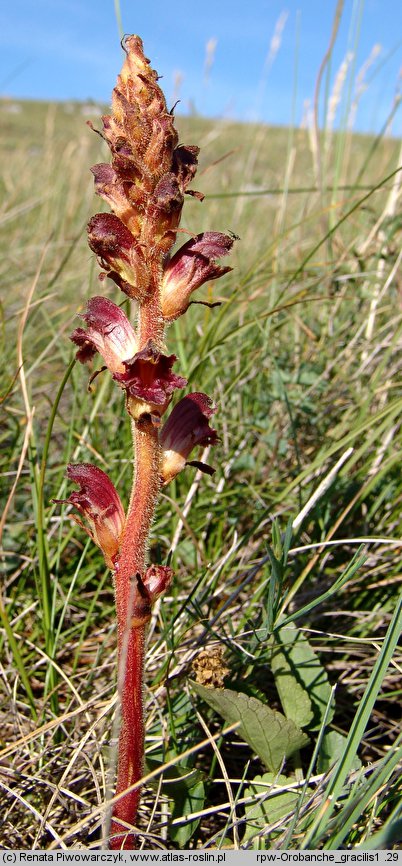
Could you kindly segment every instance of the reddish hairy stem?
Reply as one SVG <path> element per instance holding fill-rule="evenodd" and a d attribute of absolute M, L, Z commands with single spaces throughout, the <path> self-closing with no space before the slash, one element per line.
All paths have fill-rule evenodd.
<path fill-rule="evenodd" d="M 144 420 L 138 426 L 133 422 L 133 436 L 135 456 L 135 474 L 132 492 L 116 575 L 116 601 L 118 636 L 118 680 L 120 701 L 121 723 L 119 740 L 116 794 L 120 794 L 140 780 L 143 774 L 144 734 L 143 689 L 144 649 L 147 626 L 150 616 L 150 610 L 140 591 L 141 585 L 135 576 L 145 574 L 148 539 L 160 486 L 160 447 L 157 430 L 150 420 Z M 131 850 L 136 847 L 136 834 L 129 832 L 119 820 L 131 825 L 135 823 L 140 797 L 140 787 L 120 799 L 114 806 L 111 827 L 110 848 Z M 141 310 L 141 328 L 140 345 L 144 345 L 149 338 L 149 334 L 157 332 L 158 308 L 154 300 L 154 305 Z"/>
<path fill-rule="evenodd" d="M 138 321 L 138 329 L 139 347 L 143 348 L 147 343 L 149 339 L 159 347 L 162 348 L 165 328 L 165 323 L 161 313 L 158 295 L 159 295 L 158 288 L 155 286 L 153 293 L 141 306 L 139 310 Z"/>
<path fill-rule="evenodd" d="M 143 771 L 144 735 L 143 704 L 143 669 L 144 647 L 146 625 L 141 628 L 130 629 L 124 651 L 119 653 L 119 667 L 123 665 L 123 686 L 119 689 L 120 697 L 121 723 L 119 739 L 118 766 L 116 794 L 120 794 L 141 779 Z M 124 821 L 126 825 L 134 825 L 138 809 L 141 791 L 139 787 L 121 798 L 114 806 L 111 830 L 110 849 L 115 850 L 136 849 L 136 835 L 119 821 Z"/>

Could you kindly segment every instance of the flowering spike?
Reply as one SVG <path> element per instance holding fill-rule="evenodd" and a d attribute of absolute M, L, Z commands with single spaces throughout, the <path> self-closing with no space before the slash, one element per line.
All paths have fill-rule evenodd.
<path fill-rule="evenodd" d="M 115 562 L 119 549 L 120 541 L 125 524 L 125 513 L 119 496 L 113 484 L 107 474 L 97 467 L 91 464 L 83 464 L 68 464 L 66 473 L 68 478 L 79 486 L 79 490 L 71 493 L 68 499 L 54 501 L 69 503 L 81 513 L 86 521 L 86 525 L 78 518 L 74 516 L 73 518 L 93 540 L 102 551 L 109 568 L 115 569 Z"/>
<path fill-rule="evenodd" d="M 160 439 L 162 450 L 162 479 L 164 484 L 168 483 L 183 469 L 192 450 L 197 445 L 215 444 L 218 440 L 217 432 L 209 426 L 208 420 L 216 410 L 210 398 L 206 394 L 194 392 L 188 395 L 178 402 L 172 411 L 160 434 Z M 196 463 L 198 468 L 203 468 L 200 464 Z M 212 467 L 207 467 L 207 472 Z"/>
<path fill-rule="evenodd" d="M 146 630 L 155 600 L 169 587 L 173 575 L 169 566 L 147 565 L 150 530 L 162 484 L 174 478 L 187 462 L 212 475 L 212 467 L 188 458 L 194 446 L 216 443 L 218 436 L 208 422 L 215 410 L 208 395 L 193 392 L 179 401 L 161 429 L 161 418 L 171 401 L 174 390 L 186 386 L 186 379 L 171 372 L 177 356 L 164 354 L 166 325 L 186 311 L 196 288 L 230 271 L 216 262 L 232 248 L 234 236 L 208 231 L 193 237 L 172 256 L 186 193 L 202 200 L 203 194 L 189 188 L 197 170 L 198 147 L 180 144 L 174 125 L 173 111 L 169 112 L 155 72 L 145 56 L 139 36 L 127 36 L 124 45 L 126 57 L 113 94 L 111 113 L 104 116 L 102 136 L 111 150 L 111 164 L 101 163 L 92 167 L 96 193 L 109 204 L 112 213 L 97 213 L 88 223 L 88 241 L 103 270 L 99 279 L 110 278 L 127 296 L 137 302 L 135 330 L 121 308 L 103 296 L 90 299 L 83 317 L 86 327 L 77 328 L 70 337 L 77 347 L 77 359 L 84 364 L 98 352 L 126 397 L 126 407 L 132 419 L 135 460 L 132 492 L 126 518 L 116 489 L 105 473 L 89 464 L 69 465 L 67 475 L 79 488 L 66 501 L 75 507 L 85 522 L 75 518 L 104 553 L 106 562 L 115 572 L 118 656 L 118 682 L 121 718 L 115 802 L 112 815 L 110 845 L 112 849 L 135 849 L 138 831 L 127 829 L 136 823 L 144 765 L 143 673 Z"/>
<path fill-rule="evenodd" d="M 229 266 L 221 267 L 214 260 L 230 253 L 235 237 L 218 232 L 205 232 L 190 240 L 177 251 L 165 267 L 161 293 L 161 308 L 165 321 L 172 321 L 184 313 L 188 309 L 191 293 L 207 281 L 218 278 L 231 270 Z"/>
<path fill-rule="evenodd" d="M 92 168 L 96 192 L 109 203 L 114 213 L 114 217 L 123 223 L 139 246 L 135 247 L 136 259 L 133 276 L 127 264 L 109 267 L 109 274 L 128 295 L 126 284 L 135 285 L 137 293 L 130 296 L 139 298 L 145 288 L 142 271 L 139 279 L 137 257 L 144 248 L 149 264 L 157 260 L 161 267 L 163 254 L 169 251 L 175 240 L 187 187 L 196 172 L 198 147 L 179 145 L 173 117 L 167 108 L 164 96 L 157 82 L 158 76 L 143 53 L 142 40 L 137 36 L 128 36 L 125 41 L 126 58 L 113 93 L 112 113 L 103 117 L 103 135 L 112 153 L 112 165 L 99 164 Z M 104 254 L 96 237 L 93 245 L 91 237 L 90 244 L 102 261 L 111 262 Z M 97 215 L 97 219 L 105 215 Z"/>

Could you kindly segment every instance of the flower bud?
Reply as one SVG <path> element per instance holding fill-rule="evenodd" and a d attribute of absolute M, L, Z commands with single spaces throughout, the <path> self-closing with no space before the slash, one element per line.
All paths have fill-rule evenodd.
<path fill-rule="evenodd" d="M 119 175 L 111 165 L 106 163 L 95 164 L 91 169 L 95 180 L 95 192 L 107 202 L 116 216 L 125 224 L 134 237 L 138 237 L 141 225 L 139 215 L 132 206 L 132 202 L 128 199 L 123 181 Z"/>
<path fill-rule="evenodd" d="M 147 625 L 151 617 L 153 604 L 166 590 L 170 586 L 173 574 L 172 570 L 169 566 L 151 565 L 146 571 L 143 579 L 139 573 L 135 574 L 136 590 L 134 594 L 131 619 L 131 628 L 142 628 Z"/>
<path fill-rule="evenodd" d="M 155 565 L 151 565 L 146 571 L 144 579 L 144 584 L 150 594 L 151 602 L 153 603 L 170 587 L 173 575 L 173 571 L 169 566 Z"/>

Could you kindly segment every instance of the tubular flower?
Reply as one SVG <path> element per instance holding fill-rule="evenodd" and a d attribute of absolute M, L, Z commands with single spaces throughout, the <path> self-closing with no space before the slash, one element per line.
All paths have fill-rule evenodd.
<path fill-rule="evenodd" d="M 97 352 L 102 356 L 109 370 L 114 374 L 125 371 L 124 361 L 132 356 L 137 350 L 137 342 L 134 330 L 122 309 L 106 298 L 96 296 L 88 301 L 86 311 L 82 316 L 87 325 L 87 330 L 78 327 L 72 334 L 70 338 L 79 348 L 76 357 L 82 364 L 92 359 L 93 355 Z"/>
<path fill-rule="evenodd" d="M 110 569 L 115 569 L 115 560 L 119 550 L 120 539 L 125 525 L 125 513 L 119 496 L 108 475 L 96 466 L 85 464 L 68 464 L 66 473 L 68 478 L 79 486 L 79 490 L 71 493 L 68 499 L 54 501 L 70 503 L 82 515 L 87 523 L 82 522 L 78 517 L 72 516 L 76 523 L 81 526 L 103 552 L 106 564 Z"/>
<path fill-rule="evenodd" d="M 160 441 L 162 449 L 162 475 L 163 483 L 167 484 L 183 469 L 192 450 L 197 445 L 215 444 L 218 440 L 217 432 L 209 426 L 208 420 L 216 410 L 208 396 L 202 393 L 191 393 L 179 401 L 172 411 L 160 434 Z M 214 471 L 209 466 L 196 461 L 192 464 L 210 474 Z"/>
<path fill-rule="evenodd" d="M 228 254 L 233 246 L 234 236 L 226 235 L 219 232 L 204 232 L 187 242 L 176 252 L 168 263 L 164 270 L 161 294 L 161 303 L 162 313 L 166 321 L 172 321 L 184 313 L 188 309 L 191 293 L 209 280 L 216 279 L 232 270 L 229 266 L 222 267 L 216 264 L 216 259 Z"/>
<path fill-rule="evenodd" d="M 149 275 L 141 248 L 129 230 L 119 218 L 112 214 L 105 213 L 96 215 L 88 222 L 88 242 L 90 247 L 96 254 L 102 267 L 106 270 L 106 275 L 114 281 L 122 291 L 131 297 L 139 300 L 145 297 L 149 283 Z"/>
<path fill-rule="evenodd" d="M 135 420 L 139 420 L 144 414 L 154 414 L 160 417 L 169 405 L 173 391 L 177 388 L 183 388 L 187 384 L 187 380 L 172 373 L 171 369 L 176 359 L 175 355 L 167 356 L 158 351 L 150 340 L 145 347 L 130 359 L 124 362 L 125 372 L 116 374 L 114 378 L 126 389 L 127 397 L 127 407 L 130 414 Z"/>
<path fill-rule="evenodd" d="M 91 360 L 96 351 L 102 356 L 113 377 L 126 392 L 128 412 L 137 420 L 145 413 L 162 415 L 169 404 L 173 391 L 177 388 L 183 388 L 187 383 L 186 379 L 170 372 L 177 356 L 163 354 L 149 341 L 143 349 L 137 352 L 137 340 L 133 329 L 124 312 L 115 304 L 104 297 L 96 297 L 89 300 L 86 311 L 82 317 L 88 325 L 87 330 L 79 328 L 72 333 L 71 340 L 78 346 L 77 359 L 83 363 Z"/>

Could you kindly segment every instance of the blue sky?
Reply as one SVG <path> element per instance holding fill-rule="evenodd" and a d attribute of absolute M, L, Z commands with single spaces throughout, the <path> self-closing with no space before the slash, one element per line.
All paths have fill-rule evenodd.
<path fill-rule="evenodd" d="M 179 96 L 181 101 L 178 110 L 186 112 L 192 107 L 202 114 L 244 120 L 257 119 L 274 124 L 300 123 L 306 115 L 308 101 L 312 102 L 317 74 L 329 41 L 336 4 L 335 0 L 202 0 L 174 0 L 119 0 L 124 32 L 141 34 L 147 55 L 163 78 L 162 84 L 169 103 Z M 0 17 L 0 94 L 18 98 L 99 100 L 107 103 L 122 59 L 114 0 L 10 0 L 2 4 Z M 389 115 L 397 93 L 402 90 L 402 5 L 400 0 L 345 0 L 343 16 L 333 55 L 329 80 L 322 83 L 332 93 L 342 64 L 346 78 L 333 124 L 343 123 L 352 106 L 356 91 L 353 85 L 365 63 L 370 62 L 363 82 L 367 85 L 358 102 L 354 127 L 362 131 L 379 131 Z M 402 135 L 402 103 L 391 126 L 393 135 Z"/>

